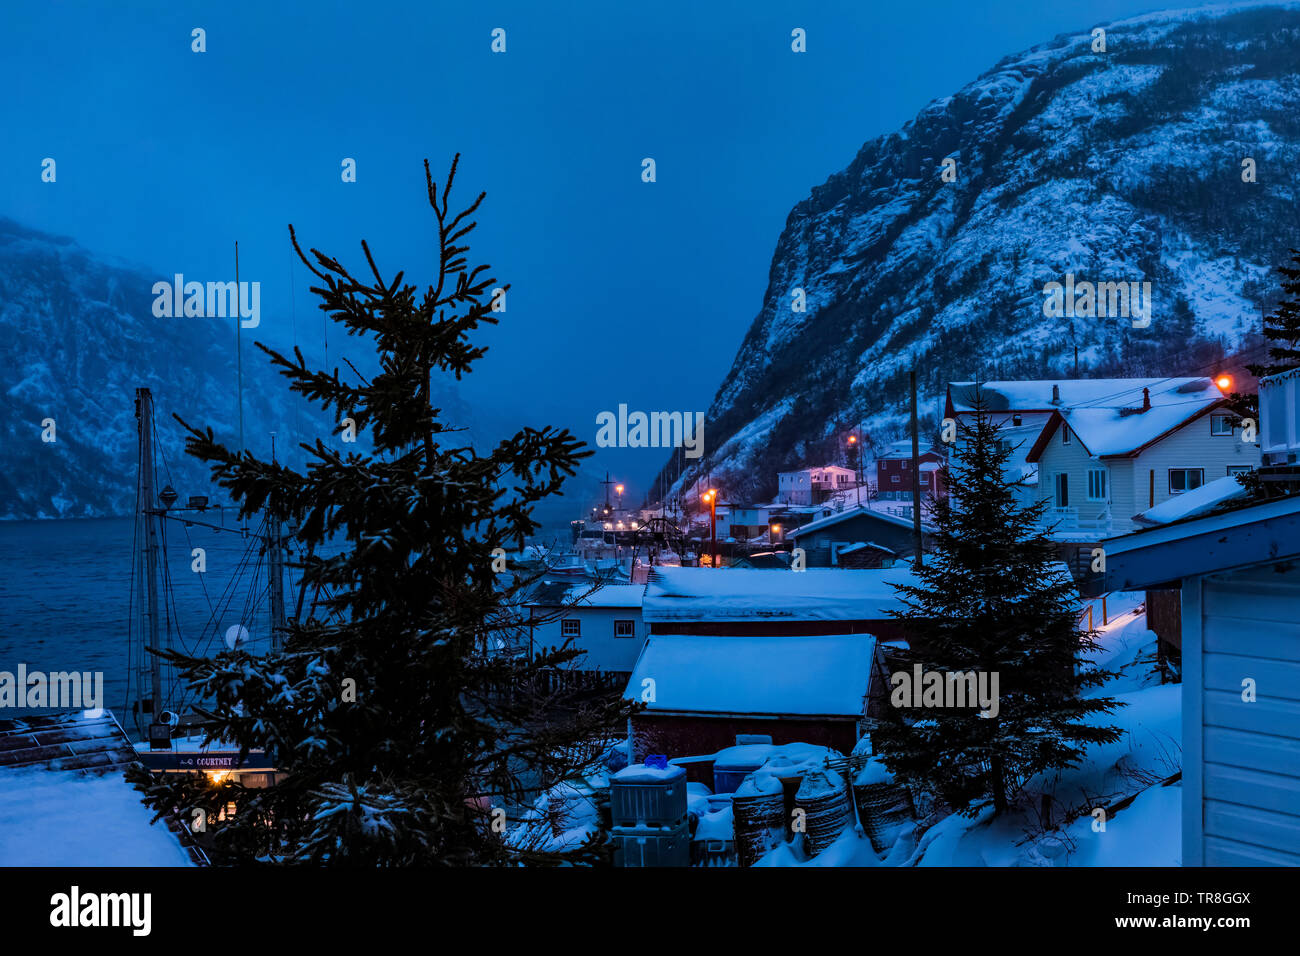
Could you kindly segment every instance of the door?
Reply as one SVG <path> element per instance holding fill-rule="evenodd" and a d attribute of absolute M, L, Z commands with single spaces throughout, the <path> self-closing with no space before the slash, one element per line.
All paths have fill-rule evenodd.
<path fill-rule="evenodd" d="M 1069 498 L 1068 473 L 1058 473 L 1055 477 L 1055 485 L 1056 507 L 1061 508 L 1069 507 Z"/>

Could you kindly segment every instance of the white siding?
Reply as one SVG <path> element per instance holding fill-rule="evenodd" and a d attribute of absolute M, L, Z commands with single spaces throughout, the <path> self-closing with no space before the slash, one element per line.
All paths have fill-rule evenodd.
<path fill-rule="evenodd" d="M 1216 410 L 1199 418 L 1144 451 L 1133 463 L 1132 490 L 1136 511 L 1125 514 L 1116 513 L 1116 518 L 1126 518 L 1169 499 L 1168 470 L 1176 468 L 1204 468 L 1206 482 L 1225 477 L 1229 465 L 1260 466 L 1260 453 L 1258 444 L 1247 444 L 1240 441 L 1241 429 L 1235 429 L 1232 436 L 1215 436 L 1211 434 L 1211 420 L 1214 415 L 1224 413 Z M 1150 500 L 1151 475 L 1154 471 L 1154 502 Z"/>
<path fill-rule="evenodd" d="M 1049 502 L 1049 519 L 1051 515 L 1050 508 L 1055 507 L 1057 475 L 1063 473 L 1068 475 L 1069 506 L 1076 512 L 1079 518 L 1088 521 L 1098 521 L 1106 510 L 1111 496 L 1111 476 L 1108 464 L 1090 456 L 1077 435 L 1072 434 L 1068 443 L 1062 443 L 1062 431 L 1059 427 L 1052 436 L 1038 462 L 1039 472 L 1038 495 Z M 1107 501 L 1088 501 L 1088 471 L 1092 468 L 1105 468 L 1107 472 Z"/>
<path fill-rule="evenodd" d="M 645 630 L 640 607 L 616 608 L 574 606 L 564 611 L 564 618 L 579 621 L 580 635 L 572 639 L 572 646 L 586 652 L 583 656 L 574 660 L 571 665 L 574 669 L 586 671 L 617 671 L 630 673 L 633 669 L 645 639 Z M 534 625 L 531 629 L 533 644 L 536 649 L 561 646 L 568 638 L 562 635 L 561 618 Z M 635 637 L 630 638 L 614 637 L 616 620 L 632 620 Z M 559 613 L 559 609 L 533 608 L 534 619 L 553 618 Z"/>
<path fill-rule="evenodd" d="M 1266 865 L 1300 866 L 1300 613 L 1300 568 L 1279 573 L 1267 567 L 1206 577 L 1194 584 L 1195 598 L 1184 605 L 1195 617 L 1184 620 L 1185 654 L 1195 653 L 1198 663 L 1185 669 L 1186 693 L 1197 695 L 1189 702 L 1187 731 L 1200 737 L 1185 742 L 1186 774 L 1195 776 L 1187 793 L 1199 795 L 1202 820 L 1184 820 L 1187 851 L 1184 863 L 1229 866 Z M 1243 702 L 1243 679 L 1254 679 L 1257 700 Z"/>

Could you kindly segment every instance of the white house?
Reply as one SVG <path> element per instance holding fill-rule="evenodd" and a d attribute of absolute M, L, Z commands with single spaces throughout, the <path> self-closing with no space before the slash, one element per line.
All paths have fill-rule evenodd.
<path fill-rule="evenodd" d="M 847 491 L 855 487 L 856 473 L 851 469 L 834 465 L 778 473 L 778 501 L 785 504 L 804 505 L 814 505 L 822 502 L 837 492 Z"/>
<path fill-rule="evenodd" d="M 575 670 L 625 675 L 631 674 L 646 637 L 642 617 L 643 584 L 564 584 L 544 585 L 527 605 L 530 645 L 535 651 L 545 647 L 558 647 L 568 641 L 586 653 L 572 664 Z"/>
<path fill-rule="evenodd" d="M 1176 378 L 1115 391 L 1053 411 L 1026 456 L 1027 464 L 1038 467 L 1038 497 L 1049 502 L 1047 520 L 1057 528 L 1058 537 L 1086 540 L 1134 529 L 1134 516 L 1211 482 L 1259 466 L 1259 444 L 1242 440 L 1242 429 L 1232 427 L 1233 415 L 1220 391 L 1210 378 Z"/>

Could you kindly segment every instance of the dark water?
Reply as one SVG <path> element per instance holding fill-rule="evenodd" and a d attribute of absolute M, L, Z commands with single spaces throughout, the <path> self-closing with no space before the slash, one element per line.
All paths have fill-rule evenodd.
<path fill-rule="evenodd" d="M 144 658 L 138 619 L 133 624 L 132 599 L 134 520 L 127 518 L 0 522 L 0 671 L 15 672 L 20 661 L 31 671 L 103 672 L 104 705 L 116 713 L 122 725 L 135 734 L 128 696 L 138 693 Z M 159 617 L 169 622 L 174 645 L 193 652 L 214 653 L 223 646 L 228 627 L 241 624 L 249 630 L 251 650 L 264 649 L 269 637 L 269 605 L 264 561 L 257 543 L 240 535 L 236 521 L 212 512 L 200 519 L 232 529 L 224 532 L 166 521 L 166 568 L 171 582 Z M 207 570 L 201 574 L 192 570 L 192 549 L 205 549 Z M 285 582 L 290 615 L 297 595 L 296 578 Z M 39 711 L 0 709 L 0 720 Z"/>

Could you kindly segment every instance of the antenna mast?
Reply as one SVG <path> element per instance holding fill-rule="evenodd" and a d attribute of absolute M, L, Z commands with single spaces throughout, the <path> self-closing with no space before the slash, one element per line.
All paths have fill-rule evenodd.
<path fill-rule="evenodd" d="M 138 518 L 144 522 L 146 570 L 146 606 L 148 647 L 160 648 L 158 569 L 160 549 L 155 504 L 153 434 L 153 410 L 151 390 L 147 388 L 136 388 L 136 413 L 138 424 L 140 457 Z M 151 689 L 150 724 L 149 738 L 152 746 L 165 734 L 168 748 L 170 745 L 170 729 L 159 722 L 163 701 L 163 662 L 157 654 L 150 654 Z"/>

